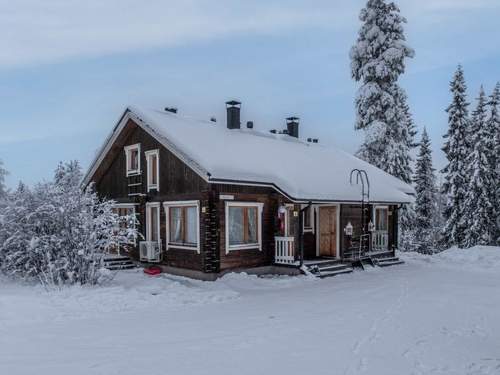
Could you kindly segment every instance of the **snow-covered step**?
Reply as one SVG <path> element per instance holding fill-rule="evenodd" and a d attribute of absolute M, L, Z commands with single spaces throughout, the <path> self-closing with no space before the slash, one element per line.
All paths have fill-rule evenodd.
<path fill-rule="evenodd" d="M 112 266 L 108 266 L 104 267 L 107 268 L 109 270 L 117 270 L 132 269 L 136 267 L 136 265 L 132 263 L 133 264 L 116 265 Z"/>
<path fill-rule="evenodd" d="M 340 269 L 336 270 L 321 272 L 320 273 L 320 274 L 316 276 L 320 278 L 325 278 L 335 276 L 340 274 L 344 274 L 353 272 L 353 268 L 351 267 L 347 267 Z"/>
<path fill-rule="evenodd" d="M 393 265 L 404 264 L 404 261 L 401 260 L 397 257 L 391 257 L 389 258 L 382 258 L 377 260 L 376 264 L 381 267 L 391 266 Z"/>
<path fill-rule="evenodd" d="M 330 265 L 319 267 L 318 268 L 319 272 L 321 273 L 330 271 L 334 271 L 341 270 L 346 268 L 346 265 L 342 264 L 333 264 L 335 265 Z"/>
<path fill-rule="evenodd" d="M 104 267 L 110 270 L 118 270 L 135 268 L 136 266 L 134 262 L 128 257 L 124 256 L 109 256 L 104 259 Z"/>

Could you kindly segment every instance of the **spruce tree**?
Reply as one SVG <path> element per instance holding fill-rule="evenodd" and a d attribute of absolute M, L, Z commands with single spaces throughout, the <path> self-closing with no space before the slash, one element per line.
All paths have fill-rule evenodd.
<path fill-rule="evenodd" d="M 434 229 L 433 225 L 436 212 L 436 193 L 434 169 L 432 165 L 432 157 L 431 144 L 426 130 L 424 127 L 418 155 L 416 162 L 416 167 L 414 180 L 416 193 L 415 208 L 415 232 L 416 250 L 423 253 L 429 253 L 433 252 L 435 242 Z"/>
<path fill-rule="evenodd" d="M 490 110 L 489 117 L 487 121 L 487 127 L 491 142 L 488 147 L 492 151 L 490 156 L 491 158 L 491 168 L 494 172 L 494 184 L 495 188 L 492 192 L 492 200 L 494 203 L 494 215 L 496 222 L 496 232 L 494 235 L 496 239 L 496 244 L 500 245 L 500 83 L 497 83 L 490 97 L 489 104 Z"/>
<path fill-rule="evenodd" d="M 0 161 L 0 200 L 5 199 L 7 194 L 7 189 L 5 185 L 5 179 L 8 174 L 8 171 L 3 167 L 3 163 L 1 159 Z"/>
<path fill-rule="evenodd" d="M 490 133 L 487 124 L 487 99 L 482 86 L 477 101 L 477 107 L 473 113 L 471 124 L 471 140 L 470 149 L 471 151 L 466 160 L 467 173 L 470 177 L 464 203 L 464 214 L 467 225 L 467 229 L 465 233 L 464 242 L 464 247 L 471 247 L 477 245 L 488 245 L 492 244 L 496 230 L 495 225 L 493 192 L 496 187 L 495 182 L 495 173 L 491 166 L 491 148 L 492 142 Z"/>
<path fill-rule="evenodd" d="M 444 177 L 444 181 L 442 187 L 442 191 L 446 198 L 446 205 L 444 212 L 446 223 L 443 233 L 443 241 L 445 246 L 462 245 L 464 241 L 464 237 L 467 227 L 467 223 L 464 217 L 463 210 L 468 184 L 468 179 L 466 167 L 468 165 L 466 160 L 469 152 L 469 143 L 468 139 L 469 123 L 468 103 L 466 97 L 466 85 L 462 67 L 459 65 L 450 84 L 450 90 L 452 94 L 452 102 L 447 109 L 448 117 L 448 132 L 444 135 L 445 141 L 443 149 L 447 159 L 448 163 L 442 171 Z"/>
<path fill-rule="evenodd" d="M 410 165 L 409 158 L 407 132 L 404 128 L 407 126 L 409 112 L 406 107 L 406 95 L 397 83 L 399 77 L 405 70 L 405 59 L 414 56 L 414 51 L 407 45 L 403 25 L 407 22 L 394 2 L 387 2 L 383 0 L 368 0 L 365 7 L 360 11 L 360 19 L 363 23 L 358 35 L 357 42 L 352 48 L 350 53 L 352 78 L 361 83 L 355 102 L 357 115 L 355 129 L 365 131 L 365 139 L 358 152 L 358 156 L 370 163 L 404 180 L 410 180 L 412 174 L 408 172 L 406 164 Z"/>

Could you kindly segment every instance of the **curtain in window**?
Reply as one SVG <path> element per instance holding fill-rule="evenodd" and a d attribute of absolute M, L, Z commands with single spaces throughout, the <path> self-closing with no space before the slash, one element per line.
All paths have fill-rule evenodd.
<path fill-rule="evenodd" d="M 182 243 L 182 207 L 171 207 L 170 210 L 170 242 L 175 243 Z"/>
<path fill-rule="evenodd" d="M 192 244 L 197 244 L 197 208 L 195 207 L 186 207 L 186 237 L 185 239 L 187 243 Z"/>
<path fill-rule="evenodd" d="M 388 230 L 388 210 L 386 209 L 376 209 L 376 230 L 380 230 L 384 231 Z"/>
<path fill-rule="evenodd" d="M 246 241 L 248 243 L 256 243 L 258 242 L 257 237 L 257 208 L 255 207 L 250 207 L 247 209 L 248 229 Z"/>
<path fill-rule="evenodd" d="M 158 241 L 159 239 L 158 227 L 159 213 L 159 208 L 157 207 L 151 207 L 150 210 L 150 226 L 151 224 L 150 232 L 151 236 L 150 240 L 153 241 Z"/>
<path fill-rule="evenodd" d="M 244 230 L 243 232 L 244 226 L 244 211 L 242 207 L 229 207 L 229 221 L 228 225 L 229 237 L 229 244 L 233 245 L 244 244 Z"/>
<path fill-rule="evenodd" d="M 138 168 L 138 150 L 131 150 L 130 153 L 130 163 L 129 170 L 137 170 Z"/>

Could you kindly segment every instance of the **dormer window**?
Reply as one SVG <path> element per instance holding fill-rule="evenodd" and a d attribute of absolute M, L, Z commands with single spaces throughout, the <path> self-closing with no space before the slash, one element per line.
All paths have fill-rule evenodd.
<path fill-rule="evenodd" d="M 147 167 L 147 183 L 148 191 L 153 190 L 159 191 L 159 150 L 153 150 L 145 152 Z"/>
<path fill-rule="evenodd" d="M 125 147 L 126 161 L 126 176 L 135 175 L 141 173 L 140 166 L 140 144 L 130 145 Z"/>

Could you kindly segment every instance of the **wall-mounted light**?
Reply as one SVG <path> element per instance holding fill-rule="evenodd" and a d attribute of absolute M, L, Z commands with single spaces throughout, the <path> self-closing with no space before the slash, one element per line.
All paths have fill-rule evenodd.
<path fill-rule="evenodd" d="M 348 223 L 344 229 L 345 234 L 348 236 L 352 236 L 353 234 L 353 227 L 351 223 L 352 222 L 348 222 Z"/>
<path fill-rule="evenodd" d="M 375 226 L 373 222 L 370 219 L 370 222 L 368 224 L 368 230 L 369 232 L 373 232 L 375 230 Z"/>

